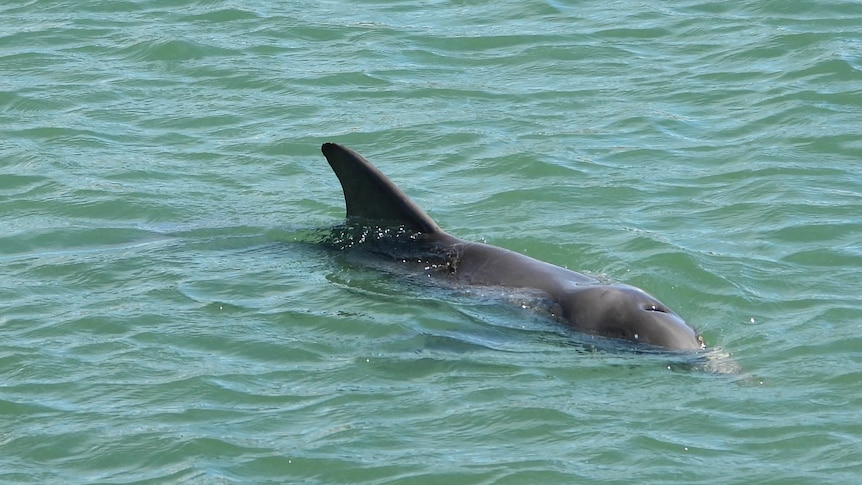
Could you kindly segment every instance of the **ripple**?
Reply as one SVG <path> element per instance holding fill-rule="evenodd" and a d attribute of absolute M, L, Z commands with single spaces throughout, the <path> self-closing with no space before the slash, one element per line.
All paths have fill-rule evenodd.
<path fill-rule="evenodd" d="M 234 51 L 187 40 L 169 39 L 157 39 L 148 41 L 142 41 L 119 52 L 125 59 L 133 61 L 147 61 L 151 62 L 164 61 L 181 61 L 196 60 L 205 58 L 237 55 Z"/>

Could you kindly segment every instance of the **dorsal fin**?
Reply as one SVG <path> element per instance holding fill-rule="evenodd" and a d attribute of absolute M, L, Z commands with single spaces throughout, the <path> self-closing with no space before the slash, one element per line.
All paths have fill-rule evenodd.
<path fill-rule="evenodd" d="M 393 183 L 382 173 L 362 156 L 347 148 L 335 143 L 324 143 L 321 149 L 331 167 L 340 181 L 344 195 L 348 217 L 356 217 L 372 220 L 391 222 L 424 233 L 443 232 L 432 219 L 414 203 Z"/>

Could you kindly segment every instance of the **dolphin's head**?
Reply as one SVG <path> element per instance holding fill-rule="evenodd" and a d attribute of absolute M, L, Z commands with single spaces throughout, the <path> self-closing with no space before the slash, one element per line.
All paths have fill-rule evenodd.
<path fill-rule="evenodd" d="M 679 316 L 652 296 L 637 288 L 625 285 L 598 285 L 592 286 L 578 287 L 566 293 L 561 302 L 563 316 L 570 325 L 584 332 L 605 337 L 621 339 L 656 347 L 674 350 L 699 350 L 705 348 L 702 337 Z"/>

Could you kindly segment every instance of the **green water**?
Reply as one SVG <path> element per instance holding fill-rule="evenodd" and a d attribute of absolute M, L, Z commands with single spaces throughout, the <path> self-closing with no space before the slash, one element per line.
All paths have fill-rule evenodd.
<path fill-rule="evenodd" d="M 0 471 L 2 483 L 626 483 L 852 483 L 862 474 L 862 164 L 862 3 L 847 1 L 516 2 L 326 1 L 322 2 L 56 1 L 5 2 L 0 8 Z M 486 300 L 402 284 L 403 280 L 303 242 L 309 231 L 339 222 L 344 214 L 340 186 L 318 150 L 323 141 L 343 142 L 374 161 L 446 230 L 604 278 L 644 287 L 693 323 L 737 373 L 685 369 L 659 356 L 584 350 L 540 320 Z"/>

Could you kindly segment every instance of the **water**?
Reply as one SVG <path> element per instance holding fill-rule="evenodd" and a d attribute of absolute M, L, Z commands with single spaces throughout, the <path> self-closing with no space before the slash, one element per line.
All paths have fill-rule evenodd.
<path fill-rule="evenodd" d="M 55 2 L 4 2 L 0 30 L 0 430 L 0 482 L 13 483 L 847 483 L 861 475 L 862 275 L 862 219 L 862 4 L 846 1 L 534 2 Z M 662 357 L 585 349 L 537 318 L 493 302 L 419 287 L 308 243 L 309 231 L 340 222 L 344 208 L 338 183 L 318 150 L 322 141 L 340 141 L 369 157 L 450 232 L 650 291 L 693 323 L 739 373 L 694 371 Z"/>

